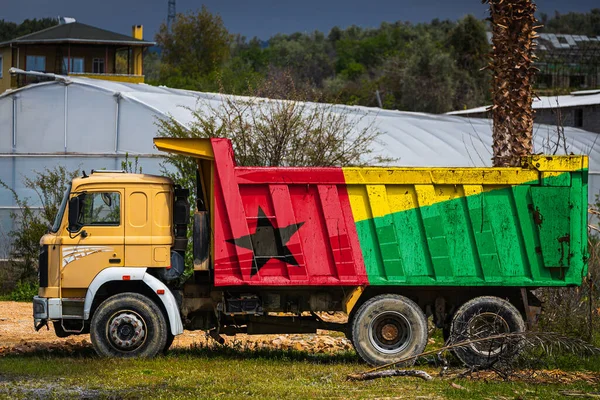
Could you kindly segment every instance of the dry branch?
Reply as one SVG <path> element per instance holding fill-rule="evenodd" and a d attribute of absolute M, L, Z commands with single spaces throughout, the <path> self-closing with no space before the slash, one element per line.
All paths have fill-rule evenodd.
<path fill-rule="evenodd" d="M 559 393 L 563 396 L 571 397 L 588 398 L 592 398 L 599 399 L 600 397 L 600 392 L 591 392 L 573 391 L 569 391 L 565 390 L 563 391 L 559 391 Z"/>
<path fill-rule="evenodd" d="M 411 361 L 433 354 L 438 354 L 438 358 L 445 352 L 449 350 L 466 347 L 475 344 L 495 341 L 500 342 L 503 349 L 513 348 L 517 351 L 505 351 L 504 357 L 500 360 L 495 359 L 491 359 L 489 365 L 478 366 L 477 370 L 491 369 L 497 373 L 502 373 L 496 367 L 500 362 L 505 365 L 509 365 L 513 362 L 528 349 L 536 348 L 540 348 L 547 354 L 551 354 L 555 351 L 566 351 L 574 354 L 583 355 L 600 355 L 600 348 L 594 346 L 580 339 L 567 337 L 553 332 L 517 332 L 513 333 L 505 333 L 453 343 L 451 337 L 444 347 L 403 358 L 391 363 L 376 367 L 359 374 L 354 374 L 348 375 L 348 379 L 352 379 L 353 376 L 370 374 L 393 366 L 404 362 Z"/>
<path fill-rule="evenodd" d="M 347 380 L 356 381 L 360 381 L 371 380 L 379 378 L 398 376 L 418 377 L 424 380 L 429 381 L 433 379 L 427 372 L 420 370 L 407 370 L 389 369 L 387 370 L 354 374 L 350 374 L 347 376 Z"/>

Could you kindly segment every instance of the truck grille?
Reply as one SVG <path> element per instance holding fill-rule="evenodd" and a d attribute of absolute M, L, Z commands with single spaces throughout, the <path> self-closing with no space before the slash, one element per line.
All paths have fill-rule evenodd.
<path fill-rule="evenodd" d="M 39 273 L 38 271 L 39 279 L 39 287 L 48 287 L 48 244 L 40 247 L 39 262 Z"/>

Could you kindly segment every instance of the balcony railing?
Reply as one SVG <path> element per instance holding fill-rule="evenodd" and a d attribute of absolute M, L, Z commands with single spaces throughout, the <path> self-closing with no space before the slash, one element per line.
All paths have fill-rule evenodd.
<path fill-rule="evenodd" d="M 82 77 L 96 79 L 115 81 L 121 82 L 134 83 L 144 83 L 144 75 L 121 74 L 89 73 L 76 73 L 72 72 L 67 75 L 75 77 Z"/>

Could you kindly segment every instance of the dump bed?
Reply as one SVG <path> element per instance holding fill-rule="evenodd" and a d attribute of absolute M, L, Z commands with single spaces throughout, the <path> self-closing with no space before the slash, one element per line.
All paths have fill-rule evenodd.
<path fill-rule="evenodd" d="M 587 271 L 587 156 L 531 156 L 523 160 L 523 168 L 302 168 L 240 167 L 235 165 L 231 143 L 224 139 L 212 139 L 201 146 L 191 141 L 177 143 L 180 148 L 193 147 L 178 153 L 192 155 L 199 148 L 203 149 L 198 157 L 211 160 L 212 200 L 212 251 L 215 286 L 255 285 L 302 286 L 318 285 L 483 286 L 552 286 L 579 285 Z M 171 151 L 172 147 L 157 142 L 158 148 Z"/>

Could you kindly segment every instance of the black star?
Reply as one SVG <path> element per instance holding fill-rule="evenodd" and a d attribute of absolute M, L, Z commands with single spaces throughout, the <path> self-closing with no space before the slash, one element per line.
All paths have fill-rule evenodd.
<path fill-rule="evenodd" d="M 260 206 L 258 207 L 258 221 L 255 233 L 237 238 L 225 240 L 228 242 L 253 251 L 254 259 L 254 264 L 251 273 L 251 277 L 255 275 L 270 259 L 275 258 L 294 266 L 300 266 L 292 254 L 286 244 L 296 232 L 304 223 L 304 222 L 289 225 L 282 228 L 275 228 Z"/>

